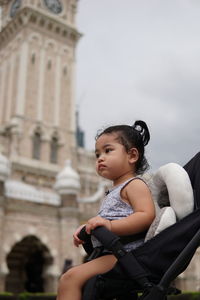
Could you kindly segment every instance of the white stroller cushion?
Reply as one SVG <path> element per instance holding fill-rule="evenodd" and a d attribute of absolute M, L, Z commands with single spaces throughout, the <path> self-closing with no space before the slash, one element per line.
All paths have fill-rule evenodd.
<path fill-rule="evenodd" d="M 170 205 L 174 210 L 178 219 L 181 219 L 193 211 L 194 206 L 193 191 L 189 177 L 187 172 L 179 165 L 175 163 L 169 163 L 159 168 L 158 170 L 152 178 L 153 183 L 154 187 L 154 193 L 157 197 L 158 205 L 160 200 L 161 203 L 163 198 L 159 199 L 159 195 L 162 191 L 167 189 L 168 192 Z M 156 192 L 155 194 L 155 190 L 157 190 Z"/>
<path fill-rule="evenodd" d="M 148 231 L 146 235 L 145 240 L 146 241 L 152 238 L 159 233 L 168 227 L 176 223 L 176 216 L 174 210 L 170 207 L 165 207 L 161 209 L 160 209 L 159 213 L 156 216 Z"/>
<path fill-rule="evenodd" d="M 193 191 L 188 174 L 181 166 L 175 163 L 169 163 L 159 168 L 157 172 L 151 176 L 147 175 L 143 177 L 147 182 L 151 191 L 153 199 L 155 204 L 156 212 L 156 217 L 150 227 L 147 233 L 145 240 L 147 240 L 151 238 L 166 228 L 172 225 L 176 222 L 176 219 L 181 219 L 193 211 L 194 203 L 193 195 Z"/>

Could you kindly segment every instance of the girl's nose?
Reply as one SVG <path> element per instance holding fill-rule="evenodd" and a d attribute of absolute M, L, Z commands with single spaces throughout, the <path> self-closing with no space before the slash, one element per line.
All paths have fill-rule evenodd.
<path fill-rule="evenodd" d="M 104 156 L 102 154 L 100 155 L 99 156 L 97 161 L 100 162 L 104 160 Z"/>

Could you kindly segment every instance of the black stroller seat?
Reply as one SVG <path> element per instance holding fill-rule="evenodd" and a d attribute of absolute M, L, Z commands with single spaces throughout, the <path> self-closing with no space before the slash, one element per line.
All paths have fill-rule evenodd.
<path fill-rule="evenodd" d="M 169 178 L 165 169 L 161 169 L 154 178 L 157 185 L 161 186 L 161 194 L 163 194 L 163 182 L 166 187 L 169 195 L 168 199 L 174 208 L 177 220 L 174 221 L 171 209 L 164 216 L 163 208 L 157 207 L 157 215 L 161 215 L 162 222 L 160 223 L 155 220 L 152 226 L 154 230 L 154 236 L 150 237 L 148 232 L 145 243 L 130 252 L 125 251 L 119 237 L 103 227 L 98 227 L 91 233 L 100 241 L 104 248 L 110 251 L 116 256 L 118 260 L 114 268 L 110 271 L 104 274 L 98 275 L 89 280 L 86 284 L 83 291 L 83 300 L 127 300 L 131 299 L 158 300 L 166 299 L 167 295 L 171 293 L 178 294 L 180 291 L 175 288 L 170 286 L 172 281 L 187 268 L 200 243 L 200 209 L 198 205 L 200 195 L 195 192 L 195 199 L 193 200 L 192 188 L 199 191 L 200 181 L 198 181 L 200 174 L 200 152 L 184 167 L 190 176 L 184 175 L 184 170 L 179 166 L 175 166 L 178 170 L 182 170 L 180 174 L 174 174 L 174 169 L 168 173 L 175 180 L 176 176 L 182 179 L 182 175 L 187 181 L 174 182 L 177 191 L 171 193 L 170 187 Z M 87 240 L 84 246 L 89 255 L 93 252 L 89 236 L 85 233 L 83 228 L 79 238 Z M 159 193 L 154 190 L 152 196 L 157 197 Z M 194 172 L 194 167 L 199 164 L 198 172 Z M 189 176 L 192 180 L 192 187 L 190 186 Z M 167 220 L 166 216 L 172 216 L 171 220 Z M 178 198 L 178 206 L 175 198 Z"/>

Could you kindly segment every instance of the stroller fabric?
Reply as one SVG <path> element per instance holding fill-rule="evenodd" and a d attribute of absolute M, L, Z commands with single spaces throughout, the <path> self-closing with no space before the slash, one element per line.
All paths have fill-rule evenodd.
<path fill-rule="evenodd" d="M 134 250 L 134 254 L 138 261 L 146 271 L 146 272 L 153 282 L 157 282 L 162 277 L 165 272 L 198 231 L 200 227 L 200 209 L 195 210 L 195 211 L 176 223 L 163 231 L 158 235 L 153 238 L 138 248 Z M 190 261 L 187 261 L 180 273 L 185 270 Z"/>

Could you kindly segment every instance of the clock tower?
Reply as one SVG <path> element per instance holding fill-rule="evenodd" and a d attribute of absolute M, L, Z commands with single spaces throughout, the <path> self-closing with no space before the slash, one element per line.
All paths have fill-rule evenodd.
<path fill-rule="evenodd" d="M 75 59 L 75 49 L 81 34 L 76 30 L 75 19 L 77 0 L 10 0 L 2 2 L 2 29 L 0 34 L 0 138 L 1 152 L 8 157 L 12 164 L 14 177 L 22 177 L 29 183 L 38 184 L 38 170 L 44 185 L 52 185 L 55 175 L 66 159 L 71 160 L 76 169 L 77 159 L 75 111 L 74 87 Z M 48 180 L 44 179 L 47 175 Z"/>
<path fill-rule="evenodd" d="M 1 12 L 0 47 L 0 238 L 1 242 L 0 253 L 0 291 L 10 291 L 16 293 L 26 290 L 31 292 L 34 285 L 34 292 L 49 292 L 56 291 L 56 286 L 65 261 L 76 264 L 81 262 L 82 254 L 78 249 L 72 249 L 72 236 L 78 226 L 83 223 L 96 213 L 99 202 L 104 194 L 104 186 L 100 185 L 94 169 L 94 154 L 84 149 L 81 132 L 76 119 L 74 92 L 75 64 L 75 52 L 77 43 L 81 35 L 76 28 L 75 19 L 77 0 L 0 0 Z M 75 142 L 78 135 L 79 143 Z M 35 266 L 35 272 L 31 269 Z"/>

